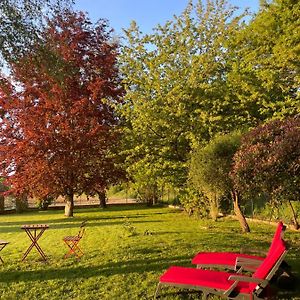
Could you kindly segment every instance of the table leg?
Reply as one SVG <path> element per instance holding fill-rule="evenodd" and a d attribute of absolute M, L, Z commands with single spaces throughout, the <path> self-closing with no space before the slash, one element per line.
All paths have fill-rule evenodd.
<path fill-rule="evenodd" d="M 34 245 L 38 251 L 45 261 L 47 260 L 47 258 L 45 254 L 41 248 L 38 243 L 34 243 L 36 244 Z"/>
<path fill-rule="evenodd" d="M 1 244 L 0 247 L 0 252 L 4 249 L 7 244 L 8 243 L 3 243 L 5 244 Z M 0 260 L 3 264 L 4 262 L 1 256 L 0 255 Z"/>
<path fill-rule="evenodd" d="M 35 229 L 33 235 L 30 230 L 25 230 L 27 234 L 32 242 L 32 243 L 28 248 L 24 254 L 22 260 L 23 262 L 28 255 L 34 246 L 36 248 L 44 260 L 46 261 L 47 259 L 45 254 L 41 248 L 38 244 L 37 242 L 38 240 L 42 235 L 45 230 L 46 229 L 41 229 L 41 230 L 37 236 L 36 231 Z"/>

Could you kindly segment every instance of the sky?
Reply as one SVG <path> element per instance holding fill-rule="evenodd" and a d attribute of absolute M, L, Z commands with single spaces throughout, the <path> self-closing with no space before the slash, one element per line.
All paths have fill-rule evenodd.
<path fill-rule="evenodd" d="M 122 28 L 128 28 L 132 20 L 135 20 L 143 33 L 150 33 L 157 24 L 163 24 L 168 20 L 172 19 L 174 14 L 179 15 L 184 9 L 187 6 L 188 0 L 75 0 L 75 9 L 87 12 L 94 23 L 100 18 L 108 19 L 111 27 L 114 28 L 117 35 L 122 35 Z M 231 5 L 240 7 L 241 8 L 249 8 L 253 12 L 257 12 L 259 5 L 259 0 L 227 0 Z"/>

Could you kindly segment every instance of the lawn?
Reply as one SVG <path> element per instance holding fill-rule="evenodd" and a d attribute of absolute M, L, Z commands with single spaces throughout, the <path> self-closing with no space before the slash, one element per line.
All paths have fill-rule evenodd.
<path fill-rule="evenodd" d="M 18 299 L 22 300 L 45 299 L 49 300 L 86 299 L 152 299 L 161 273 L 171 265 L 191 266 L 190 261 L 194 254 L 200 251 L 213 251 L 218 250 L 239 251 L 241 247 L 266 251 L 270 243 L 275 227 L 270 225 L 251 223 L 252 232 L 248 234 L 241 234 L 237 221 L 225 219 L 214 222 L 190 218 L 180 211 L 167 208 L 149 208 L 138 206 L 120 206 L 110 207 L 106 210 L 92 209 L 85 209 L 75 210 L 75 218 L 65 218 L 62 211 L 31 212 L 15 215 L 0 215 L 0 239 L 7 240 L 11 243 L 0 253 L 5 263 L 0 266 L 1 271 L 0 282 L 0 299 Z M 34 250 L 30 253 L 25 262 L 21 262 L 22 255 L 28 246 L 30 242 L 25 233 L 20 228 L 22 224 L 34 224 L 37 223 L 47 223 L 51 227 L 44 234 L 40 240 L 40 244 L 50 261 L 46 264 L 39 260 L 38 253 Z M 88 221 L 86 234 L 81 242 L 85 255 L 79 260 L 74 258 L 62 259 L 67 250 L 62 240 L 63 236 L 76 234 L 83 219 Z M 293 266 L 293 270 L 300 276 L 300 233 L 287 230 L 285 237 L 292 245 L 286 260 Z M 163 299 L 199 299 L 199 293 L 189 293 L 166 287 L 163 291 Z M 291 294 L 281 293 L 279 299 L 300 299 L 300 287 Z"/>

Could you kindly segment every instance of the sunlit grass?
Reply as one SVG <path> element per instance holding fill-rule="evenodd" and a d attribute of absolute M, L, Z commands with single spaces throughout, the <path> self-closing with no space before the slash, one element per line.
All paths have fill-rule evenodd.
<path fill-rule="evenodd" d="M 218 250 L 239 251 L 241 247 L 246 248 L 267 251 L 275 228 L 267 225 L 251 224 L 252 233 L 248 234 L 241 234 L 238 223 L 234 220 L 221 220 L 215 223 L 207 220 L 199 220 L 188 217 L 180 211 L 163 208 L 148 208 L 141 206 L 119 206 L 110 207 L 106 210 L 90 209 L 82 209 L 75 212 L 75 218 L 66 219 L 61 211 L 33 212 L 16 215 L 10 215 L 0 216 L 0 239 L 6 240 L 11 243 L 0 253 L 5 263 L 1 265 L 0 288 L 0 299 L 61 299 L 152 299 L 160 275 L 171 265 L 181 265 L 194 267 L 189 263 L 194 254 L 200 251 L 214 251 Z M 39 243 L 49 258 L 49 263 L 43 263 L 35 249 L 31 251 L 25 262 L 21 262 L 22 255 L 30 243 L 29 239 L 21 228 L 21 224 L 45 223 L 51 226 L 43 235 Z M 84 220 L 88 220 L 86 234 L 81 242 L 81 246 L 86 254 L 79 260 L 74 258 L 62 259 L 67 250 L 61 239 L 66 235 L 77 234 L 80 224 Z M 293 266 L 293 270 L 300 274 L 300 233 L 287 231 L 286 238 L 292 245 L 286 260 Z M 199 293 L 191 293 L 165 288 L 163 292 L 163 299 L 199 299 Z M 300 289 L 292 294 L 280 298 L 299 299 Z"/>

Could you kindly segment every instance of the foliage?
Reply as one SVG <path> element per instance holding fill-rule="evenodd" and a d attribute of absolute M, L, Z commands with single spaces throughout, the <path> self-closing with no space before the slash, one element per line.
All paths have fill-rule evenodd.
<path fill-rule="evenodd" d="M 296 200 L 300 200 L 300 147 L 300 118 L 294 117 L 282 121 L 278 120 L 271 121 L 266 124 L 253 129 L 242 138 L 242 144 L 240 150 L 234 155 L 234 164 L 232 177 L 237 187 L 242 190 L 257 192 L 257 191 L 264 192 L 278 199 L 282 198 L 287 199 Z"/>
<path fill-rule="evenodd" d="M 285 202 L 278 201 L 274 200 L 276 201 L 271 201 L 267 202 L 264 206 L 255 208 L 254 213 L 255 218 L 274 221 L 282 220 L 284 222 L 288 224 L 292 222 L 291 217 L 291 213 L 289 204 Z M 293 205 L 297 216 L 300 216 L 300 202 L 295 202 L 294 205 Z"/>
<path fill-rule="evenodd" d="M 28 208 L 28 199 L 26 194 L 21 194 L 23 195 L 20 195 L 16 197 L 14 197 L 15 207 L 16 213 L 20 213 L 25 212 Z"/>
<path fill-rule="evenodd" d="M 52 15 L 70 6 L 74 2 L 71 0 L 1 0 L 0 3 L 0 50 L 0 57 L 10 63 L 24 54 L 27 50 L 31 48 L 36 41 L 40 38 L 43 22 L 43 17 Z"/>
<path fill-rule="evenodd" d="M 5 209 L 5 200 L 3 194 L 0 194 L 0 213 L 3 213 Z M 3 184 L 4 178 L 0 178 L 0 192 L 4 192 L 8 190 L 8 187 Z"/>
<path fill-rule="evenodd" d="M 132 171 L 132 166 L 128 167 L 129 173 L 132 174 L 131 181 L 132 181 L 131 186 L 136 193 L 136 197 L 138 201 L 152 205 L 156 203 L 162 197 L 161 193 L 163 182 L 157 179 L 159 172 L 156 167 L 149 163 L 144 165 L 145 161 L 141 160 L 142 161 L 137 162 L 134 167 L 134 171 Z"/>
<path fill-rule="evenodd" d="M 295 200 L 299 201 L 300 195 L 300 117 L 293 117 L 282 121 L 275 120 L 254 129 L 243 137 L 241 148 L 234 156 L 234 164 L 232 177 L 238 189 L 246 191 L 265 193 L 278 201 L 287 200 Z"/>
<path fill-rule="evenodd" d="M 123 224 L 123 227 L 126 232 L 128 237 L 130 236 L 134 236 L 138 234 L 137 231 L 136 227 L 131 223 L 127 217 L 125 217 L 125 220 Z"/>
<path fill-rule="evenodd" d="M 275 227 L 268 224 L 259 224 L 253 223 L 253 232 L 245 236 L 239 232 L 238 223 L 234 220 L 227 219 L 217 223 L 204 219 L 196 219 L 188 217 L 180 211 L 166 208 L 147 208 L 140 205 L 134 206 L 110 206 L 107 210 L 91 209 L 81 209 L 76 212 L 76 218 L 68 219 L 63 217 L 61 211 L 30 212 L 19 215 L 0 215 L 0 233 L 1 239 L 9 241 L 9 245 L 0 252 L 4 262 L 1 266 L 0 298 L 4 300 L 18 299 L 85 300 L 92 300 L 101 299 L 105 300 L 120 299 L 125 300 L 153 298 L 154 292 L 160 276 L 170 265 L 179 265 L 192 267 L 191 260 L 195 253 L 202 251 L 232 251 L 239 252 L 241 247 L 267 252 Z M 41 238 L 39 244 L 49 258 L 48 264 L 39 261 L 39 254 L 33 249 L 24 263 L 20 261 L 30 242 L 24 231 L 19 228 L 23 224 L 46 224 L 50 225 Z M 79 226 L 83 220 L 87 220 L 86 234 L 80 243 L 81 247 L 85 254 L 80 260 L 74 258 L 62 259 L 67 250 L 62 240 L 64 236 L 77 234 Z M 287 262 L 291 265 L 295 275 L 300 276 L 299 232 L 295 232 L 288 229 L 285 234 L 285 238 L 291 246 L 286 257 Z M 162 296 L 166 300 L 199 299 L 199 293 L 188 292 L 184 294 L 166 288 Z M 127 237 L 123 232 L 123 219 L 125 215 L 137 229 L 138 235 Z M 299 298 L 300 285 L 293 294 L 281 291 L 277 299 L 286 299 L 295 300 Z M 153 232 L 153 235 L 143 235 L 146 230 Z"/>
<path fill-rule="evenodd" d="M 204 147 L 196 149 L 192 154 L 189 173 L 189 177 L 192 184 L 196 190 L 203 193 L 209 199 L 210 209 L 213 218 L 216 218 L 222 197 L 228 193 L 232 192 L 234 188 L 233 183 L 229 175 L 232 166 L 233 156 L 239 147 L 241 134 L 237 132 L 225 135 L 219 135 L 214 138 Z"/>
<path fill-rule="evenodd" d="M 121 112 L 125 122 L 124 130 L 125 138 L 124 144 L 128 173 L 139 189 L 158 190 L 166 184 L 171 185 L 182 191 L 187 181 L 188 159 L 190 150 L 206 144 L 215 134 L 226 133 L 236 129 L 253 127 L 265 120 L 299 113 L 299 36 L 296 31 L 299 26 L 299 2 L 291 0 L 277 0 L 269 4 L 263 3 L 259 12 L 248 24 L 241 22 L 245 14 L 238 16 L 234 10 L 226 5 L 226 1 L 208 1 L 205 8 L 199 0 L 195 5 L 191 0 L 183 13 L 162 25 L 158 25 L 153 34 L 143 35 L 135 21 L 125 32 L 127 39 L 120 58 L 121 69 L 127 94 L 126 103 Z"/>
<path fill-rule="evenodd" d="M 43 210 L 47 210 L 50 204 L 51 206 L 52 202 L 53 204 L 54 198 L 49 195 L 39 199 L 37 201 L 37 206 L 38 208 Z"/>
<path fill-rule="evenodd" d="M 137 197 L 136 193 L 133 188 L 131 184 L 127 182 L 111 186 L 107 192 L 107 196 L 111 198 L 124 199 L 132 198 L 133 199 Z"/>
<path fill-rule="evenodd" d="M 0 178 L 0 192 L 4 192 L 10 189 L 9 188 L 9 187 L 4 184 L 5 178 Z"/>
<path fill-rule="evenodd" d="M 268 120 L 275 118 L 282 118 L 296 114 L 300 112 L 299 98 L 300 74 L 299 56 L 300 52 L 300 40 L 299 36 L 300 18 L 300 2 L 293 0 L 273 0 L 268 4 L 262 5 L 261 9 L 248 25 L 229 41 L 231 45 L 232 55 L 233 59 L 231 69 L 228 75 L 228 85 L 231 86 L 232 93 L 240 100 L 240 104 L 244 107 L 244 112 L 249 118 L 253 118 L 252 124 L 260 125 L 261 121 Z"/>
<path fill-rule="evenodd" d="M 191 187 L 187 188 L 186 188 L 184 192 L 180 195 L 180 202 L 189 216 L 194 215 L 198 217 L 208 217 L 209 213 L 209 202 L 208 198 L 204 196 L 204 194 L 198 191 Z"/>
<path fill-rule="evenodd" d="M 120 82 L 117 64 L 118 45 L 111 41 L 111 32 L 106 21 L 102 20 L 95 27 L 84 14 L 67 11 L 50 20 L 44 34 L 44 46 L 36 45 L 35 51 L 28 53 L 12 67 L 12 78 L 2 78 L 0 89 L 0 105 L 4 112 L 0 128 L 2 138 L 0 150 L 1 174 L 12 187 L 11 191 L 17 195 L 24 193 L 42 198 L 50 194 L 53 196 L 64 195 L 70 203 L 71 214 L 74 193 L 94 193 L 105 188 L 119 179 L 121 173 L 115 166 L 114 154 L 112 149 L 116 148 L 119 135 L 115 128 L 119 121 L 115 114 L 113 106 L 120 103 L 123 92 Z"/>
<path fill-rule="evenodd" d="M 114 195 L 122 191 L 123 191 L 123 187 L 122 184 L 116 184 L 118 185 L 114 185 L 110 187 L 108 191 L 108 195 Z"/>
<path fill-rule="evenodd" d="M 239 117 L 241 112 L 235 110 L 236 106 L 230 95 L 226 85 L 226 77 L 230 56 L 227 50 L 227 41 L 238 30 L 241 17 L 234 17 L 234 9 L 228 7 L 225 1 L 208 1 L 205 8 L 199 0 L 195 5 L 191 0 L 183 13 L 164 25 L 158 25 L 153 34 L 143 35 L 134 21 L 125 32 L 127 39 L 120 58 L 123 80 L 126 90 L 126 104 L 122 108 L 121 113 L 125 121 L 124 131 L 126 139 L 124 143 L 126 151 L 128 171 L 133 180 L 139 185 L 140 174 L 146 174 L 144 180 L 152 180 L 154 185 L 161 186 L 165 184 L 170 184 L 181 189 L 185 184 L 187 176 L 187 163 L 190 150 L 193 146 L 206 141 L 217 132 L 230 130 L 245 121 Z"/>

